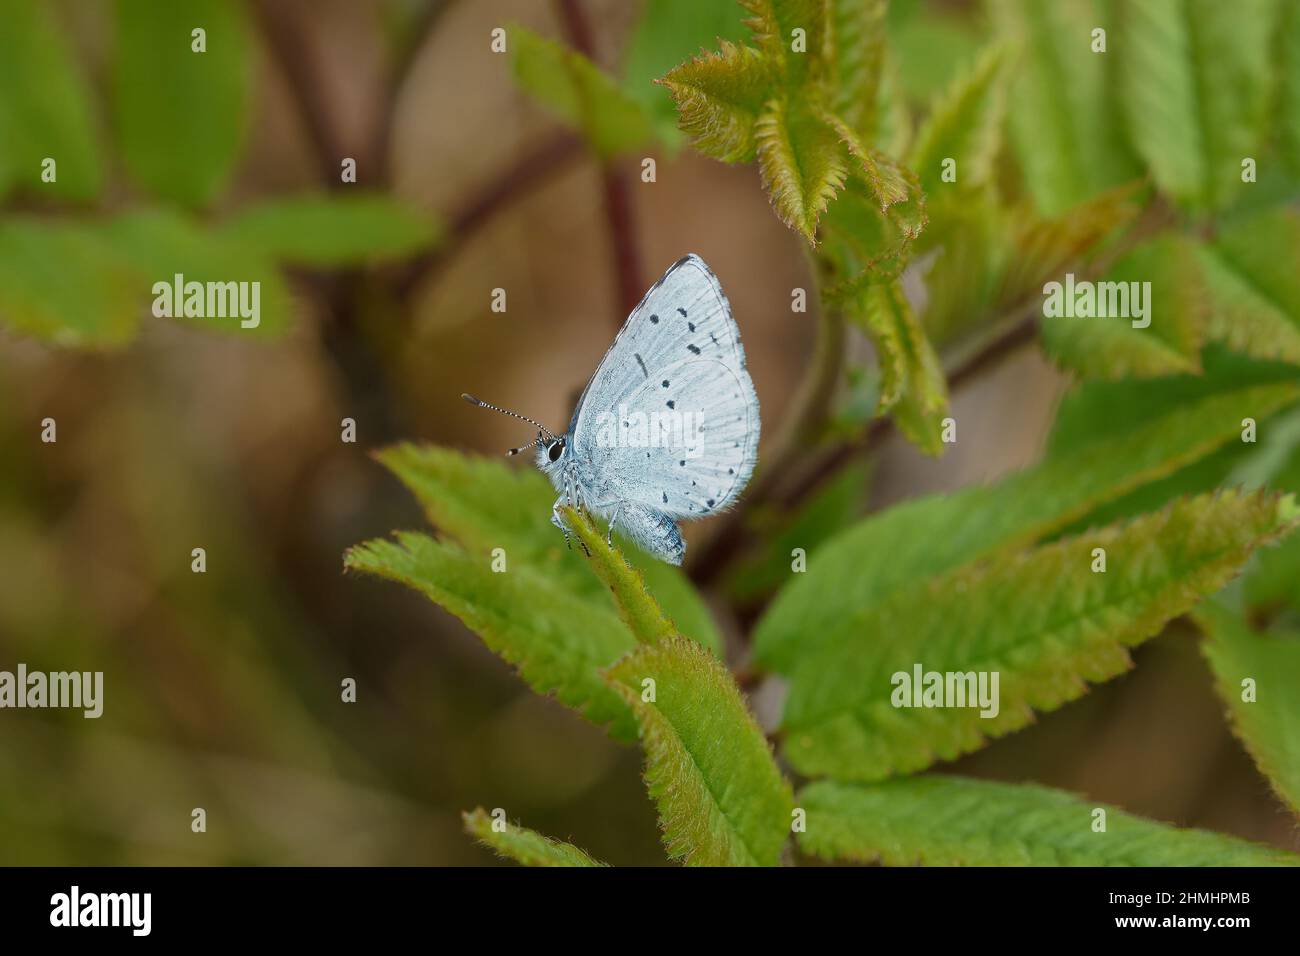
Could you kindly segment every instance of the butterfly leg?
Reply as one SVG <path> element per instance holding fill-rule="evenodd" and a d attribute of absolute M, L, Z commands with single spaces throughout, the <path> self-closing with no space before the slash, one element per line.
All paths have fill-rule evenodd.
<path fill-rule="evenodd" d="M 612 537 L 617 520 L 623 506 L 623 502 L 619 502 L 616 506 L 609 522 L 607 536 L 607 544 L 612 547 Z"/>
<path fill-rule="evenodd" d="M 553 504 L 551 524 L 560 529 L 563 535 L 568 549 L 572 550 L 571 531 L 560 511 L 561 506 L 580 507 L 580 499 L 572 485 L 568 485 L 564 493 Z M 585 555 L 590 557 L 590 551 L 580 538 L 579 543 Z"/>
<path fill-rule="evenodd" d="M 563 495 L 556 499 L 553 505 L 551 523 L 561 531 L 563 534 L 567 549 L 572 550 L 571 538 L 570 531 L 561 514 L 560 509 L 561 505 L 566 503 L 566 497 Z"/>

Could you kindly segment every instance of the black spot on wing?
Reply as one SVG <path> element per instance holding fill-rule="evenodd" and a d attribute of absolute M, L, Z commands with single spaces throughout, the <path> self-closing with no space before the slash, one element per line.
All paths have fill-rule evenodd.
<path fill-rule="evenodd" d="M 651 314 L 649 317 L 649 321 L 653 324 L 658 324 L 659 320 L 659 316 L 656 314 Z"/>
<path fill-rule="evenodd" d="M 634 353 L 634 356 L 642 371 L 644 376 L 648 379 L 648 369 L 642 357 L 639 353 Z"/>
<path fill-rule="evenodd" d="M 686 317 L 688 313 L 684 308 L 678 306 L 677 311 L 684 317 Z M 693 331 L 693 326 L 692 329 Z"/>
<path fill-rule="evenodd" d="M 668 497 L 665 490 L 665 492 L 662 492 L 662 500 L 664 504 L 668 504 Z"/>
<path fill-rule="evenodd" d="M 688 322 L 688 328 L 690 332 L 696 332 L 696 327 L 693 322 Z"/>
<path fill-rule="evenodd" d="M 687 348 L 691 352 L 696 355 L 702 354 L 699 347 L 693 344 L 688 344 Z"/>
<path fill-rule="evenodd" d="M 666 402 L 668 409 L 675 409 L 675 401 L 670 400 Z"/>
<path fill-rule="evenodd" d="M 662 387 L 664 388 L 668 388 L 670 384 L 669 380 L 665 379 L 662 383 Z"/>

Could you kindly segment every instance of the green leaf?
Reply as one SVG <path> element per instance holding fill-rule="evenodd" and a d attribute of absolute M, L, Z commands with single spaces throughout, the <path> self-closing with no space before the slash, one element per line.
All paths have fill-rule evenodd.
<path fill-rule="evenodd" d="M 856 614 L 841 639 L 800 660 L 793 670 L 783 721 L 786 757 L 801 773 L 867 781 L 918 771 L 941 759 L 952 759 L 1032 722 L 1034 712 L 1052 711 L 1132 666 L 1126 649 L 1157 635 L 1166 623 L 1224 585 L 1241 567 L 1254 549 L 1293 528 L 1297 511 L 1293 501 L 1270 493 L 1225 493 L 1180 500 L 1160 512 L 982 564 L 969 565 L 902 590 L 884 602 Z M 999 681 L 997 689 L 980 688 L 980 707 L 965 703 L 976 688 L 957 683 L 963 703 L 947 707 L 919 707 L 911 692 L 915 670 Z M 1092 569 L 1100 547 L 1107 562 L 1104 574 Z"/>
<path fill-rule="evenodd" d="M 104 236 L 140 277 L 139 294 L 141 314 L 148 314 L 157 294 L 152 291 L 155 283 L 164 283 L 174 288 L 176 275 L 182 276 L 185 287 L 190 283 L 220 283 L 226 298 L 225 316 L 185 317 L 182 302 L 171 302 L 174 318 L 203 327 L 241 335 L 274 336 L 284 331 L 292 321 L 293 301 L 282 274 L 273 261 L 253 247 L 213 231 L 180 214 L 164 210 L 145 210 L 125 214 L 100 226 Z M 259 324 L 243 328 L 236 288 L 230 288 L 229 283 L 256 283 L 257 316 L 252 316 L 251 299 L 248 303 L 249 320 Z"/>
<path fill-rule="evenodd" d="M 100 153 L 87 84 L 67 48 L 64 35 L 47 5 L 25 0 L 0 0 L 0 107 L 0 196 L 9 183 L 25 186 L 28 193 L 65 199 L 86 200 L 96 197 L 103 186 Z M 57 177 L 54 183 L 42 182 L 42 163 L 47 157 L 55 160 Z"/>
<path fill-rule="evenodd" d="M 823 222 L 821 254 L 824 261 L 829 263 L 831 284 L 823 298 L 847 309 L 860 308 L 860 298 L 870 286 L 899 277 L 910 260 L 912 246 L 928 222 L 924 196 L 910 171 L 896 167 L 909 183 L 910 199 L 890 206 L 882 217 L 880 197 L 873 193 L 861 175 L 852 174 L 838 199 L 830 205 Z"/>
<path fill-rule="evenodd" d="M 1064 270 L 1086 257 L 1134 217 L 1138 208 L 1132 201 L 1134 189 L 1128 185 L 1104 192 L 1057 217 L 1044 219 L 1023 211 L 1013 211 L 1006 229 L 1010 241 L 1001 266 L 994 302 L 1002 310 L 1041 297 L 1043 284 L 1050 279 L 1062 279 Z"/>
<path fill-rule="evenodd" d="M 1300 856 L 1205 831 L 1178 828 L 1133 816 L 1121 810 L 1033 784 L 1013 784 L 940 775 L 925 776 L 860 786 L 822 780 L 802 790 L 798 802 L 807 812 L 806 831 L 798 836 L 802 850 L 826 860 L 843 860 L 891 865 L 1050 866 L 1255 866 L 1300 864 Z M 1105 832 L 1093 831 L 1094 811 L 1100 807 L 1106 814 Z"/>
<path fill-rule="evenodd" d="M 814 244 L 818 222 L 830 201 L 844 184 L 848 169 L 844 149 L 835 131 L 822 119 L 795 103 L 776 99 L 770 101 L 754 128 L 759 167 L 764 185 L 779 218 Z"/>
<path fill-rule="evenodd" d="M 655 138 L 655 127 L 644 107 L 619 86 L 615 80 L 581 54 L 518 25 L 512 25 L 508 31 L 515 79 L 522 88 L 548 107 L 563 120 L 581 132 L 598 155 L 609 157 L 641 147 Z"/>
<path fill-rule="evenodd" d="M 524 564 L 537 569 L 547 580 L 549 588 L 562 590 L 612 613 L 616 610 L 610 595 L 579 550 L 567 551 L 561 533 L 549 522 L 556 493 L 547 480 L 533 468 L 510 469 L 503 460 L 471 457 L 446 449 L 426 445 L 402 444 L 384 450 L 376 457 L 413 492 L 432 524 L 486 566 L 495 548 L 504 548 L 511 568 Z M 622 552 L 681 633 L 695 639 L 715 653 L 721 648 L 721 637 L 706 605 L 681 571 L 630 546 Z"/>
<path fill-rule="evenodd" d="M 1114 53 L 1092 53 L 1091 30 L 1111 26 L 1098 0 L 1055 0 L 1049 4 L 1033 0 L 992 0 L 991 6 L 999 36 L 1018 50 L 1010 92 L 1009 117 L 1012 142 L 1028 190 L 1041 214 L 1055 217 L 1106 189 L 1138 177 L 1141 170 L 1125 138 L 1111 72 L 1106 68 Z"/>
<path fill-rule="evenodd" d="M 748 162 L 756 156 L 755 127 L 766 105 L 768 93 L 774 77 L 771 65 L 757 50 L 721 40 L 719 53 L 706 52 L 668 72 L 661 81 L 675 99 L 681 128 L 700 152 L 725 162 Z"/>
<path fill-rule="evenodd" d="M 859 517 L 864 508 L 872 465 L 864 461 L 852 463 L 840 470 L 820 489 L 810 496 L 798 511 L 784 520 L 770 521 L 756 531 L 755 539 L 760 542 L 755 551 L 736 561 L 727 575 L 726 591 L 740 602 L 749 602 L 774 591 L 790 577 L 794 549 L 802 549 L 805 556 L 818 548 L 823 542 Z"/>
<path fill-rule="evenodd" d="M 752 14 L 746 21 L 752 32 L 755 43 L 772 63 L 779 64 L 786 89 L 794 92 L 807 81 L 820 79 L 827 67 L 828 13 L 824 0 L 739 0 L 740 5 Z M 794 51 L 795 30 L 803 30 L 804 52 Z"/>
<path fill-rule="evenodd" d="M 1220 483 L 1250 487 L 1270 487 L 1276 490 L 1300 493 L 1300 409 L 1292 409 L 1266 422 L 1259 422 L 1259 444 L 1243 444 L 1242 449 L 1234 458 Z M 1282 609 L 1294 610 L 1300 607 L 1300 592 L 1295 585 L 1300 579 L 1300 535 L 1290 535 L 1279 546 L 1260 552 L 1245 572 L 1241 594 L 1245 608 L 1271 615 Z"/>
<path fill-rule="evenodd" d="M 1209 346 L 1202 352 L 1203 373 L 1196 375 L 1178 375 L 1160 379 L 1086 382 L 1070 390 L 1061 401 L 1047 442 L 1047 458 L 1068 457 L 1095 447 L 1102 448 L 1184 408 L 1209 400 L 1237 402 L 1238 422 L 1231 423 L 1232 411 L 1215 419 L 1215 426 L 1238 437 L 1241 416 L 1262 420 L 1288 403 L 1275 400 L 1290 394 L 1289 389 L 1264 388 L 1265 402 L 1256 405 L 1250 393 L 1263 386 L 1290 386 L 1300 381 L 1300 374 L 1294 366 L 1259 361 L 1227 351 L 1219 346 Z M 1230 399 L 1234 393 L 1241 395 L 1239 400 Z M 1140 408 L 1143 414 L 1132 414 Z"/>
<path fill-rule="evenodd" d="M 1300 276 L 1294 265 L 1300 258 L 1300 215 L 1289 209 L 1273 209 L 1242 219 L 1223 229 L 1212 242 L 1197 247 L 1199 265 L 1209 304 L 1208 337 L 1226 342 L 1227 346 L 1258 358 L 1283 360 L 1300 365 Z"/>
<path fill-rule="evenodd" d="M 861 308 L 849 312 L 849 318 L 859 324 L 875 346 L 881 371 L 879 415 L 894 410 L 897 425 L 911 441 L 928 454 L 937 455 L 942 452 L 941 421 L 947 411 L 947 386 L 938 360 L 897 279 L 868 286 L 862 295 Z"/>
<path fill-rule="evenodd" d="M 566 505 L 561 511 L 572 532 L 587 553 L 596 576 L 610 591 L 621 618 L 628 629 L 640 643 L 653 644 L 675 635 L 676 630 L 646 589 L 644 579 L 607 540 L 585 515 Z"/>
<path fill-rule="evenodd" d="M 148 289 L 143 277 L 136 275 L 99 230 L 87 225 L 11 217 L 0 224 L 0 321 L 14 330 L 60 346 L 107 347 L 119 345 L 131 338 L 148 309 Z M 71 281 L 69 270 L 75 268 L 75 281 Z"/>
<path fill-rule="evenodd" d="M 1282 20 L 1278 36 L 1280 68 L 1278 107 L 1278 119 L 1280 139 L 1283 155 L 1294 174 L 1300 174 L 1300 7 L 1293 3 L 1282 3 Z"/>
<path fill-rule="evenodd" d="M 273 258 L 300 266 L 335 267 L 406 256 L 435 244 L 440 231 L 430 217 L 418 213 L 387 195 L 350 193 L 346 195 L 303 195 L 269 201 L 244 209 L 219 229 L 230 240 L 249 246 Z"/>
<path fill-rule="evenodd" d="M 1129 0 L 1118 6 L 1122 21 L 1120 35 L 1111 39 L 1120 70 L 1120 87 L 1130 138 L 1161 189 L 1178 202 L 1198 212 L 1225 208 L 1240 190 L 1242 158 L 1258 156 L 1270 92 L 1269 43 L 1275 24 L 1276 4 L 1271 0 L 1244 0 L 1229 5 L 1216 0 Z"/>
<path fill-rule="evenodd" d="M 621 698 L 601 680 L 600 672 L 636 646 L 635 640 L 613 609 L 558 586 L 553 579 L 506 549 L 506 573 L 494 573 L 490 556 L 474 554 L 421 534 L 401 533 L 395 542 L 375 539 L 348 551 L 344 567 L 384 577 L 416 589 L 463 621 L 494 652 L 516 667 L 526 682 L 539 693 L 552 695 L 597 725 L 608 725 L 616 738 L 631 739 L 635 727 Z"/>
<path fill-rule="evenodd" d="M 888 6 L 887 0 L 830 0 L 829 7 L 830 34 L 834 67 L 832 109 L 863 140 L 871 142 L 880 125 L 877 113 L 880 107 L 881 86 L 886 64 L 885 16 Z"/>
<path fill-rule="evenodd" d="M 1167 408 L 1112 411 L 1109 420 L 1120 433 L 1084 442 L 1063 434 L 1058 454 L 1030 469 L 993 484 L 905 502 L 845 530 L 809 555 L 807 572 L 795 577 L 779 594 L 755 630 L 755 653 L 758 664 L 786 673 L 820 645 L 849 639 L 854 628 L 844 622 L 902 587 L 1004 549 L 1031 543 L 1134 489 L 1164 477 L 1239 438 L 1243 417 L 1261 419 L 1300 398 L 1300 389 L 1289 383 L 1263 386 L 1241 386 L 1218 393 L 1192 396 Z"/>
<path fill-rule="evenodd" d="M 1228 396 L 1271 383 L 1287 386 L 1300 380 L 1296 367 L 1258 362 L 1211 345 L 1202 351 L 1203 373 L 1153 379 L 1087 382 L 1072 390 L 1062 399 L 1048 440 L 1047 457 L 1053 459 L 1091 454 L 1090 449 L 1104 450 L 1149 422 L 1202 402 L 1235 402 Z M 1202 493 L 1241 482 L 1233 473 L 1262 446 L 1240 441 L 1243 418 L 1256 419 L 1265 440 L 1275 434 L 1274 417 L 1293 414 L 1294 401 L 1268 399 L 1260 405 L 1243 400 L 1236 410 L 1235 424 L 1227 410 L 1218 421 L 1226 439 L 1216 448 L 1180 465 L 1161 477 L 1103 501 L 1052 533 L 1067 534 L 1157 509 L 1180 495 Z M 1257 556 L 1257 560 L 1270 560 L 1276 551 L 1290 547 L 1294 536 L 1277 549 L 1270 549 Z"/>
<path fill-rule="evenodd" d="M 1294 812 L 1300 815 L 1300 710 L 1294 692 L 1300 684 L 1300 634 L 1293 632 L 1261 634 L 1252 632 L 1245 622 L 1217 603 L 1208 603 L 1195 612 L 1195 620 L 1206 634 L 1202 649 L 1214 674 L 1217 692 L 1226 705 L 1232 729 L 1281 800 Z M 1244 680 L 1252 681 L 1251 700 L 1245 700 Z"/>
<path fill-rule="evenodd" d="M 119 149 L 126 168 L 139 185 L 159 197 L 192 206 L 205 205 L 218 194 L 233 168 L 243 137 L 250 76 L 249 33 L 242 5 L 231 0 L 189 0 L 185 3 L 158 4 L 144 0 L 116 0 L 116 48 L 112 62 L 114 115 Z M 199 28 L 206 30 L 206 52 L 192 52 L 192 31 Z"/>
<path fill-rule="evenodd" d="M 662 137 L 666 131 L 672 136 L 677 134 L 677 113 L 668 88 L 657 80 L 705 48 L 711 48 L 723 41 L 740 43 L 747 34 L 742 21 L 742 8 L 731 0 L 645 0 L 623 57 L 623 84 L 627 91 L 654 119 Z"/>
<path fill-rule="evenodd" d="M 965 15 L 960 10 L 979 10 L 974 4 L 964 8 L 927 6 L 923 15 L 902 16 L 894 13 L 901 8 L 897 0 L 891 3 L 889 22 L 891 48 L 900 67 L 901 89 L 911 102 L 926 102 L 943 90 L 955 76 L 978 56 L 987 35 L 987 30 L 980 17 Z"/>
<path fill-rule="evenodd" d="M 886 155 L 867 146 L 849 124 L 835 114 L 824 114 L 823 118 L 839 137 L 854 162 L 852 169 L 854 175 L 864 183 L 879 206 L 881 213 L 887 213 L 890 207 L 916 198 L 919 191 L 919 184 L 915 178 Z"/>
<path fill-rule="evenodd" d="M 1199 371 L 1199 357 L 1204 321 L 1205 288 L 1197 280 L 1197 261 L 1193 243 L 1172 232 L 1133 249 L 1095 283 L 1097 296 L 1108 295 L 1117 306 L 1116 315 L 1085 317 L 1046 313 L 1040 325 L 1045 350 L 1060 365 L 1086 378 L 1152 377 Z M 1138 318 L 1136 304 L 1129 296 L 1133 288 L 1140 290 L 1147 318 Z M 1133 325 L 1145 321 L 1149 323 L 1145 328 Z"/>
<path fill-rule="evenodd" d="M 525 827 L 507 823 L 505 832 L 494 831 L 493 820 L 482 807 L 462 814 L 464 827 L 467 833 L 500 856 L 525 866 L 544 867 L 599 867 L 607 865 L 595 860 L 578 847 L 545 836 Z"/>
<path fill-rule="evenodd" d="M 618 690 L 635 712 L 646 754 L 646 786 L 656 804 L 669 856 L 697 866 L 777 866 L 791 822 L 792 798 L 789 784 L 782 778 L 768 745 L 726 668 L 697 645 L 679 638 L 668 638 L 652 645 L 643 645 L 606 672 L 610 685 Z"/>
<path fill-rule="evenodd" d="M 1005 54 L 1001 47 L 994 46 L 985 51 L 969 70 L 955 78 L 945 91 L 933 100 L 929 114 L 919 130 L 907 164 L 917 171 L 923 191 L 933 200 L 952 192 L 969 193 L 990 180 L 1000 141 L 1000 130 L 1005 108 L 1004 73 Z M 956 183 L 944 183 L 941 178 L 943 161 L 950 158 L 956 160 Z"/>

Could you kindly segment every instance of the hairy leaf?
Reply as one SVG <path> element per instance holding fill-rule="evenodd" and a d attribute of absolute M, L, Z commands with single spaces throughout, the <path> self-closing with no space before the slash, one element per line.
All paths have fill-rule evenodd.
<path fill-rule="evenodd" d="M 919 188 L 919 183 L 888 156 L 867 146 L 848 123 L 834 114 L 824 114 L 827 124 L 836 132 L 854 162 L 852 168 L 854 175 L 864 183 L 875 200 L 879 203 L 880 211 L 885 214 L 891 206 L 912 199 Z"/>
<path fill-rule="evenodd" d="M 303 195 L 261 203 L 245 209 L 221 227 L 221 233 L 235 242 L 243 243 L 276 259 L 298 265 L 329 267 L 356 264 L 409 255 L 437 242 L 438 228 L 428 215 L 421 215 L 391 197 L 379 194 L 351 193 L 344 195 Z"/>
<path fill-rule="evenodd" d="M 629 95 L 641 103 L 654 119 L 662 139 L 667 132 L 670 140 L 677 135 L 677 114 L 668 88 L 657 85 L 657 80 L 706 48 L 711 48 L 724 41 L 739 44 L 746 35 L 742 8 L 735 2 L 700 2 L 696 0 L 645 0 L 623 57 L 623 83 Z"/>
<path fill-rule="evenodd" d="M 1172 232 L 1131 250 L 1094 284 L 1099 300 L 1104 294 L 1115 307 L 1113 315 L 1085 317 L 1045 313 L 1040 327 L 1046 352 L 1063 367 L 1088 378 L 1152 377 L 1199 371 L 1199 356 L 1203 332 L 1205 289 L 1197 280 L 1197 262 L 1193 244 Z M 1136 288 L 1146 311 L 1145 319 L 1138 316 L 1137 302 L 1129 296 Z"/>
<path fill-rule="evenodd" d="M 1180 500 L 1160 512 L 981 564 L 970 565 L 904 589 L 882 603 L 858 613 L 836 641 L 801 659 L 793 670 L 783 721 L 786 758 L 804 774 L 868 781 L 922 769 L 941 759 L 952 759 L 1031 722 L 1035 711 L 1051 711 L 1087 692 L 1088 684 L 1108 680 L 1131 666 L 1127 650 L 1160 632 L 1165 624 L 1226 584 L 1256 548 L 1292 528 L 1298 513 L 1293 501 L 1270 493 L 1226 493 Z M 949 674 L 949 700 L 920 707 L 913 693 L 915 672 Z M 977 707 L 974 699 L 977 675 L 990 681 L 997 675 L 998 688 L 981 687 Z M 1105 572 L 1093 571 L 1098 547 L 1105 550 Z"/>
<path fill-rule="evenodd" d="M 807 812 L 807 830 L 798 837 L 803 850 L 823 859 L 892 865 L 1049 866 L 1259 866 L 1300 864 L 1300 856 L 1205 831 L 1182 829 L 1145 819 L 1059 791 L 1031 784 L 1014 784 L 939 775 L 925 776 L 861 786 L 822 780 L 802 790 L 798 802 Z M 1094 811 L 1105 810 L 1106 831 L 1093 831 Z"/>
<path fill-rule="evenodd" d="M 986 51 L 969 70 L 956 78 L 945 91 L 933 100 L 929 115 L 919 130 L 907 164 L 917 171 L 923 189 L 933 200 L 952 190 L 967 192 L 977 188 L 989 180 L 1000 141 L 1000 128 L 1004 114 L 1005 98 L 1003 81 L 1005 54 L 999 46 Z M 946 183 L 941 180 L 944 159 L 956 160 L 956 183 Z"/>
<path fill-rule="evenodd" d="M 676 634 L 675 626 L 665 616 L 653 597 L 647 592 L 644 579 L 607 540 L 586 516 L 566 506 L 562 511 L 574 535 L 581 543 L 587 553 L 596 576 L 610 591 L 621 618 L 628 629 L 639 642 L 652 644 Z"/>
<path fill-rule="evenodd" d="M 620 698 L 601 679 L 600 672 L 636 646 L 636 641 L 614 610 L 558 586 L 546 574 L 506 553 L 507 572 L 494 574 L 489 556 L 476 555 L 421 534 L 400 533 L 396 541 L 374 540 L 349 550 L 344 567 L 385 577 L 416 589 L 463 621 L 488 647 L 518 669 L 525 681 L 539 693 L 553 695 L 597 725 L 609 724 L 612 735 L 629 740 L 634 732 L 631 716 Z"/>
<path fill-rule="evenodd" d="M 681 128 L 692 140 L 693 145 L 706 155 L 727 162 L 748 162 L 756 156 L 755 127 L 765 107 L 774 75 L 771 65 L 758 51 L 723 40 L 717 53 L 708 52 L 671 70 L 661 81 L 675 98 Z"/>
<path fill-rule="evenodd" d="M 880 106 L 881 85 L 886 63 L 885 17 L 888 6 L 887 0 L 830 0 L 829 9 L 830 41 L 833 69 L 831 110 L 858 136 L 868 143 L 876 140 L 875 134 L 880 128 L 877 113 Z"/>
<path fill-rule="evenodd" d="M 1300 275 L 1294 265 L 1300 258 L 1300 216 L 1290 209 L 1274 209 L 1239 220 L 1221 231 L 1212 242 L 1197 248 L 1203 283 L 1208 291 L 1209 314 L 1207 336 L 1225 342 L 1228 346 L 1258 358 L 1279 359 L 1300 365 Z"/>
<path fill-rule="evenodd" d="M 462 814 L 464 827 L 467 833 L 500 856 L 525 866 L 544 867 L 598 867 L 607 865 L 592 859 L 586 852 L 571 844 L 556 840 L 522 826 L 508 823 L 504 833 L 493 829 L 493 820 L 483 807 Z"/>
<path fill-rule="evenodd" d="M 598 154 L 608 157 L 640 147 L 655 138 L 655 127 L 646 109 L 614 80 L 583 55 L 560 44 L 540 36 L 519 25 L 511 25 L 509 41 L 515 78 L 521 87 L 582 133 Z"/>
<path fill-rule="evenodd" d="M 231 172 L 242 142 L 249 86 L 249 36 L 242 4 L 229 0 L 189 0 L 185 3 L 156 4 L 145 0 L 116 0 L 116 48 L 112 64 L 114 113 L 118 144 L 126 168 L 140 185 L 158 197 L 190 205 L 204 205 L 215 197 Z M 192 52 L 192 29 L 206 30 L 206 53 Z"/>
<path fill-rule="evenodd" d="M 834 130 L 822 119 L 796 104 L 776 99 L 770 101 L 754 128 L 759 167 L 765 188 L 779 217 L 789 226 L 799 232 L 810 242 L 814 242 L 818 223 L 829 202 L 844 184 L 848 169 L 844 148 Z"/>
<path fill-rule="evenodd" d="M 1114 52 L 1093 53 L 1091 30 L 1109 25 L 1098 0 L 1055 0 L 1049 4 L 1031 0 L 993 0 L 991 6 L 999 35 L 1017 49 L 1010 95 L 1009 114 L 1012 143 L 1028 189 L 1040 213 L 1049 217 L 1060 215 L 1103 190 L 1139 177 L 1140 168 L 1124 136 L 1112 73 L 1107 67 Z"/>
<path fill-rule="evenodd" d="M 1055 218 L 1043 219 L 1031 214 L 1014 215 L 1008 227 L 1009 249 L 999 279 L 995 302 L 1003 308 L 1040 295 L 1044 283 L 1051 279 L 1062 279 L 1064 270 L 1083 259 L 1105 240 L 1131 220 L 1137 211 L 1132 201 L 1133 188 L 1126 186 L 1108 191 Z"/>
<path fill-rule="evenodd" d="M 1111 419 L 1114 423 L 1130 422 L 1118 435 L 1091 440 L 1062 438 L 1059 453 L 1039 465 L 994 484 L 906 502 L 854 525 L 809 554 L 808 572 L 793 577 L 755 628 L 755 657 L 761 665 L 786 673 L 804 656 L 821 645 L 849 639 L 844 622 L 904 586 L 1005 548 L 1027 544 L 1062 528 L 1105 503 L 1198 460 L 1239 437 L 1242 417 L 1262 418 L 1300 398 L 1300 391 L 1294 383 L 1260 386 L 1245 385 L 1208 395 L 1195 395 L 1166 408 Z"/>
<path fill-rule="evenodd" d="M 1300 633 L 1284 632 L 1261 634 L 1252 632 L 1245 622 L 1219 604 L 1209 603 L 1196 610 L 1195 619 L 1206 634 L 1202 649 L 1214 673 L 1217 692 L 1226 705 L 1234 734 L 1238 737 L 1276 793 L 1295 813 L 1300 814 L 1300 706 L 1295 691 L 1300 684 Z M 1248 701 L 1244 681 L 1251 681 Z"/>
<path fill-rule="evenodd" d="M 714 657 L 682 638 L 668 638 L 652 645 L 643 645 L 606 672 L 609 680 L 635 712 L 646 754 L 646 786 L 657 807 L 668 855 L 691 865 L 777 865 L 791 822 L 792 797 L 788 783 L 782 778 L 769 747 L 729 673 Z"/>
<path fill-rule="evenodd" d="M 546 479 L 532 468 L 509 469 L 504 461 L 469 456 L 435 446 L 403 444 L 386 449 L 377 456 L 416 496 L 431 523 L 476 558 L 488 563 L 494 548 L 503 548 L 511 567 L 526 563 L 545 577 L 551 589 L 560 589 L 613 612 L 614 607 L 607 589 L 594 574 L 579 550 L 567 551 L 561 534 L 550 522 L 551 506 L 557 495 Z M 681 632 L 716 652 L 721 646 L 721 638 L 705 604 L 678 567 L 672 567 L 630 545 L 622 551 L 625 558 L 643 578 L 649 590 Z"/>
<path fill-rule="evenodd" d="M 925 452 L 936 455 L 942 452 L 941 420 L 947 411 L 947 387 L 939 362 L 898 281 L 894 280 L 869 286 L 862 295 L 861 308 L 849 313 L 849 317 L 861 326 L 875 346 L 881 369 L 881 380 L 879 414 L 894 410 L 896 423 L 908 438 Z"/>
<path fill-rule="evenodd" d="M 0 196 L 10 184 L 24 187 L 29 194 L 85 201 L 98 195 L 103 179 L 98 138 L 93 120 L 87 83 L 70 55 L 62 32 L 47 5 L 25 0 L 0 0 L 0 107 Z M 42 181 L 42 163 L 47 157 L 56 160 L 56 181 Z"/>
<path fill-rule="evenodd" d="M 745 22 L 751 29 L 755 43 L 771 62 L 779 65 L 786 88 L 795 89 L 807 80 L 816 78 L 827 70 L 828 12 L 824 0 L 739 0 L 740 5 L 752 14 Z M 795 30 L 803 30 L 804 52 L 794 52 Z"/>
<path fill-rule="evenodd" d="M 1178 202 L 1198 211 L 1224 209 L 1241 188 L 1241 161 L 1246 157 L 1258 157 L 1270 89 L 1269 45 L 1275 22 L 1275 0 L 1249 0 L 1228 4 L 1215 0 L 1130 0 L 1117 6 L 1122 20 L 1120 35 L 1112 40 L 1120 69 L 1120 86 L 1129 135 L 1160 188 Z"/>

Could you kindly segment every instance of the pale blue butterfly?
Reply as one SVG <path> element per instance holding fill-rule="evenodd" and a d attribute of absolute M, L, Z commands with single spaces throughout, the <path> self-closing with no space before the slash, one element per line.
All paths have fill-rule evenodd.
<path fill-rule="evenodd" d="M 675 262 L 634 308 L 581 395 L 567 431 L 559 437 L 535 420 L 464 395 L 471 403 L 516 417 L 539 428 L 537 440 L 509 452 L 513 455 L 537 447 L 536 464 L 561 493 L 552 511 L 552 523 L 570 538 L 559 508 L 567 503 L 608 520 L 610 539 L 616 526 L 642 549 L 671 564 L 681 564 L 686 547 L 675 519 L 701 518 L 731 506 L 745 486 L 756 463 L 760 429 L 758 400 L 746 366 L 738 329 L 717 278 L 698 256 L 691 254 Z"/>

